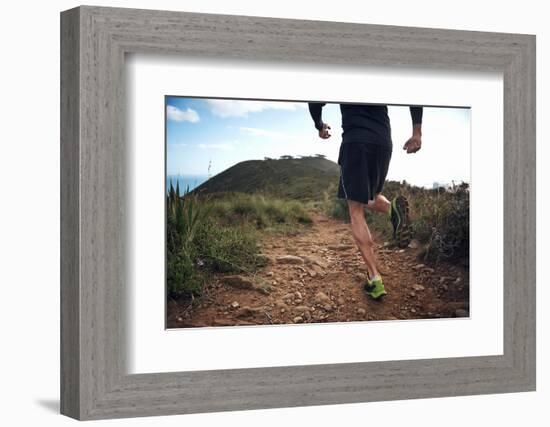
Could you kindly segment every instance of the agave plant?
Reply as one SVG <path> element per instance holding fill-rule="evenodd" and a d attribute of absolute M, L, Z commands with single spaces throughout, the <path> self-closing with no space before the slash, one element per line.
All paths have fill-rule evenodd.
<path fill-rule="evenodd" d="M 173 232 L 177 235 L 177 242 L 184 247 L 188 247 L 192 242 L 197 228 L 200 224 L 200 218 L 204 216 L 204 212 L 201 212 L 201 207 L 197 200 L 197 196 L 190 192 L 188 187 L 183 195 L 180 194 L 179 181 L 174 189 L 171 181 L 167 201 L 167 215 L 170 223 L 174 228 Z"/>
<path fill-rule="evenodd" d="M 166 240 L 168 272 L 168 286 L 170 291 L 176 293 L 184 291 L 196 292 L 200 287 L 194 266 L 198 255 L 195 241 L 198 229 L 202 226 L 207 214 L 207 210 L 202 203 L 199 203 L 197 196 L 190 191 L 188 186 L 182 195 L 178 181 L 175 188 L 171 181 L 167 197 L 167 219 Z"/>

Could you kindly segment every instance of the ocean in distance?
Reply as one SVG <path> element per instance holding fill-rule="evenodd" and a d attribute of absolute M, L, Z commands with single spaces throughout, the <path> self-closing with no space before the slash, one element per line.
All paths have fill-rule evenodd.
<path fill-rule="evenodd" d="M 170 188 L 170 182 L 176 189 L 176 186 L 179 182 L 180 194 L 183 194 L 188 187 L 189 192 L 195 188 L 200 185 L 208 179 L 208 175 L 167 175 L 166 184 L 167 193 Z"/>

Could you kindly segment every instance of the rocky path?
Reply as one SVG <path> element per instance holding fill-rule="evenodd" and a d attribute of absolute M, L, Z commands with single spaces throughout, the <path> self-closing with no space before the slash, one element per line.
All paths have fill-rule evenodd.
<path fill-rule="evenodd" d="M 314 215 L 312 226 L 292 236 L 267 235 L 262 244 L 262 253 L 268 258 L 268 265 L 254 276 L 238 275 L 219 276 L 204 296 L 193 302 L 185 301 L 168 301 L 167 328 L 297 323 L 411 319 L 469 316 L 468 268 L 442 263 L 435 265 L 428 265 L 418 260 L 418 249 L 410 247 L 405 249 L 393 248 L 386 242 L 379 242 L 377 252 L 387 293 L 382 301 L 373 301 L 362 289 L 366 274 L 361 256 L 353 242 L 348 224 L 320 215 Z"/>

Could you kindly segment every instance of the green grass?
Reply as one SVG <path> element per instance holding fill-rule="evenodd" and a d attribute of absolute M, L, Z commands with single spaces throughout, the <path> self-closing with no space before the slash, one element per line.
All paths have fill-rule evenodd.
<path fill-rule="evenodd" d="M 167 198 L 167 283 L 169 295 L 173 297 L 195 295 L 201 295 L 215 273 L 253 273 L 259 268 L 265 266 L 265 259 L 259 256 L 259 242 L 263 232 L 288 232 L 311 223 L 311 219 L 304 204 L 295 200 L 288 200 L 241 193 L 228 193 L 199 196 L 192 192 L 178 197 L 179 189 L 172 188 Z"/>
<path fill-rule="evenodd" d="M 307 224 L 311 223 L 311 219 L 304 203 L 298 201 L 267 196 L 260 194 L 230 193 L 223 193 L 213 195 L 204 199 L 204 203 L 210 208 L 212 216 L 221 224 L 228 226 L 243 225 L 251 225 L 258 229 L 276 229 L 283 225 L 294 227 L 298 224 Z"/>

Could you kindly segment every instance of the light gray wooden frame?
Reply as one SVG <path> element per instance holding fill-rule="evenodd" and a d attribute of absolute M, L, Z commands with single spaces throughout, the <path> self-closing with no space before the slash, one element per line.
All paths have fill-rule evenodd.
<path fill-rule="evenodd" d="M 61 413 L 79 419 L 97 419 L 418 398 L 527 391 L 535 390 L 535 37 L 530 35 L 477 32 L 282 19 L 82 6 L 61 13 Z M 128 375 L 125 370 L 125 305 L 126 263 L 125 192 L 124 67 L 125 53 L 173 53 L 189 57 L 204 57 L 271 60 L 308 64 L 412 66 L 457 70 L 488 70 L 504 73 L 504 355 L 436 359 Z"/>

